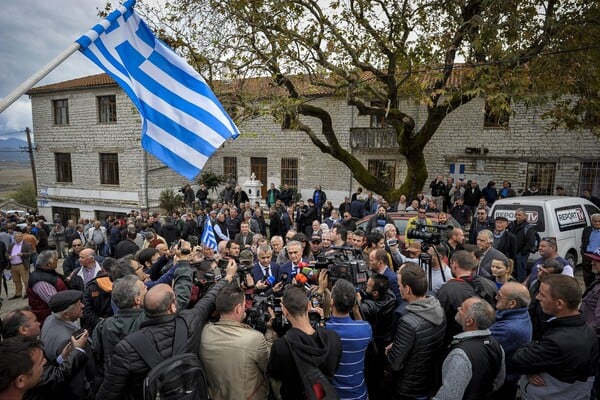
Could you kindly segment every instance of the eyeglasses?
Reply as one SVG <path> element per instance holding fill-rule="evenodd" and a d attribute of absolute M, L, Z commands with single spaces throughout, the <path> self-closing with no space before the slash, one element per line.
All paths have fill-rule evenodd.
<path fill-rule="evenodd" d="M 556 247 L 557 241 L 555 237 L 545 237 L 540 240 L 546 242 Z"/>
<path fill-rule="evenodd" d="M 477 212 L 477 215 L 485 215 L 485 213 L 483 212 Z"/>

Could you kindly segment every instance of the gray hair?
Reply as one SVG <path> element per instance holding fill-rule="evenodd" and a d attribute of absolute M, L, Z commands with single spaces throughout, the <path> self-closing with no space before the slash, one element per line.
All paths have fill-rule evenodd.
<path fill-rule="evenodd" d="M 528 296 L 528 292 L 513 292 L 508 295 L 509 300 L 514 300 L 517 304 L 517 308 L 521 308 L 528 307 L 531 301 L 531 298 L 529 294 Z"/>
<path fill-rule="evenodd" d="M 265 254 L 273 250 L 271 248 L 268 244 L 266 244 L 259 247 L 258 246 L 257 252 L 257 256 L 260 256 L 261 254 Z"/>
<path fill-rule="evenodd" d="M 595 213 L 590 216 L 590 217 L 592 221 L 596 220 L 600 220 L 600 213 Z"/>
<path fill-rule="evenodd" d="M 473 303 L 465 314 L 472 318 L 476 326 L 480 330 L 488 329 L 495 321 L 495 313 L 493 307 L 485 300 L 477 297 L 477 301 Z"/>
<path fill-rule="evenodd" d="M 478 236 L 481 235 L 483 235 L 487 237 L 489 243 L 493 243 L 493 235 L 492 231 L 488 230 L 489 229 L 485 229 L 478 232 Z"/>
<path fill-rule="evenodd" d="M 58 252 L 54 250 L 43 250 L 38 256 L 37 261 L 36 263 L 38 267 L 44 267 L 48 265 L 53 260 L 58 258 Z"/>
<path fill-rule="evenodd" d="M 116 280 L 113 284 L 112 293 L 111 297 L 115 304 L 120 309 L 132 308 L 135 304 L 135 297 L 140 295 L 140 290 L 138 284 L 139 278 L 135 275 L 127 275 Z"/>

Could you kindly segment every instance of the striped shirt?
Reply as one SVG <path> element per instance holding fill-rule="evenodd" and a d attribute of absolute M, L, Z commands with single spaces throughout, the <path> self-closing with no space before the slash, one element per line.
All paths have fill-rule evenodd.
<path fill-rule="evenodd" d="M 333 383 L 341 400 L 360 399 L 368 399 L 368 394 L 364 374 L 365 355 L 368 345 L 372 339 L 372 329 L 368 322 L 364 321 L 357 321 L 353 320 L 349 317 L 332 317 L 327 322 L 326 327 L 337 332 L 340 337 L 342 346 L 342 353 L 340 362 L 337 370 L 334 376 Z"/>

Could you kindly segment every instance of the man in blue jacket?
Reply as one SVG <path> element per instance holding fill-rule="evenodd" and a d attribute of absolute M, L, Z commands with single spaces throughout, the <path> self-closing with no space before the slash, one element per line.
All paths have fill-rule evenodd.
<path fill-rule="evenodd" d="M 500 289 L 496 297 L 496 321 L 490 328 L 492 335 L 501 345 L 505 352 L 506 371 L 506 375 L 504 383 L 500 389 L 492 394 L 492 398 L 498 400 L 511 399 L 515 398 L 519 378 L 520 374 L 514 371 L 512 367 L 512 357 L 514 353 L 518 348 L 532 340 L 532 325 L 528 310 L 531 298 L 528 289 L 523 285 L 517 282 L 507 282 Z"/>

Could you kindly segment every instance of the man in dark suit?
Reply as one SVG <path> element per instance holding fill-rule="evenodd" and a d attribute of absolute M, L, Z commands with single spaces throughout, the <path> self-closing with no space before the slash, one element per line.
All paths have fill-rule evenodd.
<path fill-rule="evenodd" d="M 280 267 L 277 263 L 271 261 L 272 259 L 272 251 L 269 245 L 262 245 L 257 250 L 257 254 L 258 262 L 256 262 L 252 271 L 252 275 L 255 282 L 255 287 L 259 294 L 270 294 L 272 288 L 277 285 L 281 278 Z"/>
<path fill-rule="evenodd" d="M 19 232 L 15 232 L 14 235 L 15 243 L 11 244 L 8 248 L 6 255 L 9 261 L 13 281 L 15 285 L 15 295 L 9 299 L 16 299 L 22 296 L 26 298 L 25 290 L 27 289 L 29 280 L 30 262 L 30 258 L 33 254 L 33 251 L 30 244 L 29 244 L 23 240 L 23 233 Z"/>
<path fill-rule="evenodd" d="M 369 256 L 369 269 L 375 273 L 385 276 L 389 282 L 389 289 L 393 292 L 396 297 L 396 308 L 402 303 L 406 303 L 403 300 L 399 289 L 397 275 L 388 265 L 389 260 L 387 252 L 383 249 L 375 249 L 370 251 Z"/>
<path fill-rule="evenodd" d="M 284 283 L 291 283 L 292 281 L 301 270 L 300 263 L 308 261 L 302 259 L 302 246 L 301 242 L 295 240 L 291 240 L 286 246 L 289 259 L 290 260 L 280 266 L 280 275 L 286 273 L 288 277 Z"/>
<path fill-rule="evenodd" d="M 240 225 L 240 233 L 235 235 L 234 241 L 239 244 L 241 249 L 250 248 L 252 244 L 254 233 L 250 232 L 249 222 L 243 221 Z"/>
<path fill-rule="evenodd" d="M 507 258 L 503 253 L 493 247 L 494 242 L 493 233 L 489 230 L 483 230 L 478 233 L 477 240 L 477 246 L 483 253 L 480 259 L 479 266 L 479 270 L 478 274 L 492 280 L 494 279 L 491 270 L 491 266 L 492 260 L 496 259 L 505 261 Z"/>

